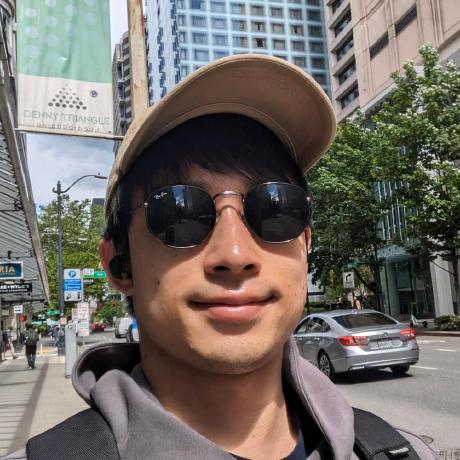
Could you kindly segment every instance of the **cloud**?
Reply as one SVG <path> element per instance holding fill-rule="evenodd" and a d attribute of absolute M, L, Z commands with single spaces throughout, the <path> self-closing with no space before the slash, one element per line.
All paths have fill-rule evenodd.
<path fill-rule="evenodd" d="M 113 142 L 107 140 L 68 136 L 33 134 L 27 134 L 27 154 L 32 187 L 35 201 L 37 205 L 47 204 L 57 197 L 52 191 L 59 179 L 64 189 L 71 185 L 73 181 L 85 174 L 101 174 L 107 176 L 114 158 L 113 151 Z M 119 42 L 123 33 L 127 30 L 127 0 L 110 0 L 111 20 L 111 31 L 112 53 L 115 43 Z M 72 199 L 82 199 L 104 196 L 107 181 L 87 178 L 75 185 L 69 192 Z"/>

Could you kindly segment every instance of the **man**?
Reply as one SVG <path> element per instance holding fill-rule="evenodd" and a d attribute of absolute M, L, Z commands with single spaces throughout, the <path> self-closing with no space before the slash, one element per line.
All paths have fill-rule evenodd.
<path fill-rule="evenodd" d="M 26 325 L 26 331 L 24 335 L 24 340 L 26 348 L 26 356 L 28 364 L 28 369 L 35 370 L 35 364 L 37 347 L 37 343 L 39 339 L 38 332 L 33 328 L 32 324 L 28 323 Z"/>
<path fill-rule="evenodd" d="M 100 413 L 98 429 L 91 428 L 78 416 L 28 443 L 29 458 L 46 458 L 51 448 L 63 449 L 51 458 L 80 458 L 74 441 L 85 432 L 85 459 L 99 445 L 96 458 L 149 459 L 358 459 L 352 448 L 355 442 L 353 412 L 333 384 L 315 368 L 301 358 L 290 335 L 300 318 L 306 298 L 307 255 L 310 244 L 311 201 L 303 175 L 327 149 L 335 134 L 335 117 L 327 96 L 306 73 L 282 60 L 265 56 L 239 55 L 211 63 L 177 85 L 164 99 L 133 122 L 120 148 L 109 179 L 106 204 L 106 231 L 100 245 L 100 257 L 113 285 L 125 295 L 138 324 L 140 344 L 105 345 L 88 350 L 74 367 L 73 382 L 77 391 L 95 410 L 86 422 Z M 404 432 L 403 443 L 389 450 L 393 457 L 431 459 L 437 457 L 421 440 Z M 110 433 L 96 442 L 90 441 L 102 431 Z M 26 458 L 24 450 L 9 458 Z"/>

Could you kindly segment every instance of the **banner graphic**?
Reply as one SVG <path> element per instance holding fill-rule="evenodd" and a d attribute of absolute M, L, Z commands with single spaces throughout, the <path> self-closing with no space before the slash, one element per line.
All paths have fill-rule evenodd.
<path fill-rule="evenodd" d="M 17 0 L 18 129 L 26 131 L 34 131 L 56 134 L 79 135 L 97 137 L 113 137 L 113 108 L 109 0 Z"/>

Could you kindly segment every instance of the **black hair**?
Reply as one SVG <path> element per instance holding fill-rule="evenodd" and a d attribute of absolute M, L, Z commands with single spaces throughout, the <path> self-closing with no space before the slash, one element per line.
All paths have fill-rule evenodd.
<path fill-rule="evenodd" d="M 274 133 L 259 122 L 242 115 L 222 113 L 202 116 L 187 121 L 172 130 L 144 149 L 129 170 L 120 180 L 107 206 L 104 238 L 112 241 L 124 265 L 124 270 L 129 271 L 129 255 L 128 232 L 132 217 L 133 197 L 135 192 L 141 191 L 145 199 L 156 189 L 170 185 L 187 183 L 190 169 L 195 166 L 214 173 L 238 175 L 247 180 L 250 185 L 272 181 L 293 183 L 307 190 L 305 178 L 286 148 Z M 132 313 L 132 300 L 128 298 L 128 310 Z"/>

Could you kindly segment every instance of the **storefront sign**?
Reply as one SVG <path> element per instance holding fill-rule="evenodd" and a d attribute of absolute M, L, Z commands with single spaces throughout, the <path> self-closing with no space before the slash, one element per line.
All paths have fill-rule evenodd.
<path fill-rule="evenodd" d="M 22 260 L 17 262 L 0 262 L 0 280 L 15 280 L 23 278 L 23 264 Z"/>

